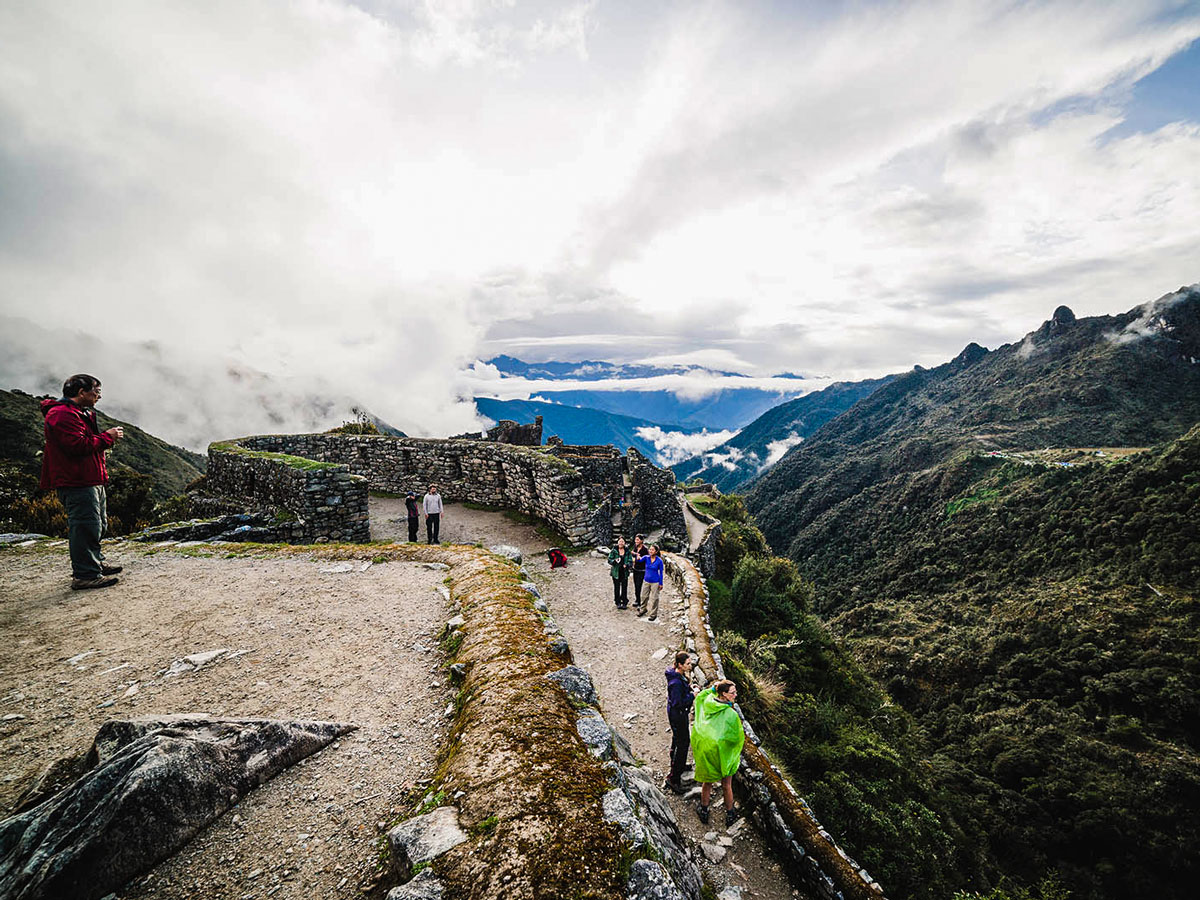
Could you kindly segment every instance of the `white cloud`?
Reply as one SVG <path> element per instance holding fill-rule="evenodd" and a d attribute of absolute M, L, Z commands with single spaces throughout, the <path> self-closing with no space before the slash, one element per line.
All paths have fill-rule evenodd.
<path fill-rule="evenodd" d="M 724 390 L 751 389 L 776 392 L 783 396 L 796 396 L 823 389 L 832 382 L 827 378 L 809 378 L 805 379 L 727 375 L 703 371 L 693 371 L 652 376 L 560 381 L 520 376 L 491 377 L 493 373 L 476 365 L 460 373 L 456 383 L 461 396 L 486 396 L 501 399 L 530 399 L 534 393 L 549 395 L 563 391 L 669 391 L 682 400 L 698 400 Z"/>
<path fill-rule="evenodd" d="M 1119 344 L 1128 343 L 1166 331 L 1170 326 L 1161 317 L 1163 312 L 1194 293 L 1200 291 L 1200 282 L 1178 291 L 1167 294 L 1143 305 L 1138 318 L 1128 324 L 1119 332 L 1107 335 L 1108 339 Z"/>
<path fill-rule="evenodd" d="M 640 427 L 635 430 L 638 436 L 653 443 L 656 449 L 659 462 L 664 465 L 670 466 L 698 455 L 729 440 L 736 435 L 737 431 L 718 431 L 710 432 L 706 430 L 696 433 L 674 432 L 655 427 Z"/>
<path fill-rule="evenodd" d="M 260 372 L 276 385 L 296 379 L 362 404 L 410 433 L 455 433 L 479 424 L 467 399 L 487 372 L 460 368 L 498 350 L 544 358 L 670 359 L 752 373 L 806 371 L 853 379 L 942 362 L 971 340 L 990 345 L 1017 339 L 1065 302 L 1080 316 L 1113 312 L 1195 278 L 1200 251 L 1200 125 L 1186 120 L 1134 135 L 1112 130 L 1126 116 L 1132 83 L 1200 35 L 1200 11 L 1166 0 L 1141 3 L 885 4 L 838 10 L 762 2 L 659 5 L 390 1 L 60 3 L 0 4 L 0 197 L 0 314 L 44 327 L 49 338 L 25 350 L 34 370 L 59 377 L 77 369 L 56 336 L 84 328 L 98 340 L 92 363 L 108 385 L 130 347 L 152 342 L 185 376 L 179 390 L 212 390 L 224 368 Z M 179 404 L 149 383 L 129 386 L 147 394 L 145 426 L 174 421 Z M 245 426 L 234 408 L 195 421 L 222 437 Z M 665 388 L 700 397 L 722 382 L 697 374 Z M 30 385 L 7 353 L 0 360 L 0 380 Z"/>
<path fill-rule="evenodd" d="M 789 450 L 803 442 L 804 438 L 792 431 L 787 437 L 769 442 L 766 447 L 767 455 L 760 467 L 760 471 L 770 467 L 780 460 Z"/>

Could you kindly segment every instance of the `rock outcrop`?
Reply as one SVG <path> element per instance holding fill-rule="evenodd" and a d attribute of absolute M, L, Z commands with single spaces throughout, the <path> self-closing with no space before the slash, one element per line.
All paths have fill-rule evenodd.
<path fill-rule="evenodd" d="M 106 895 L 176 851 L 247 792 L 356 727 L 333 722 L 292 722 L 257 719 L 225 720 L 185 715 L 108 722 L 101 728 L 89 753 L 51 767 L 31 799 L 38 804 L 0 823 L 0 895 L 13 900 L 92 900 Z M 55 790 L 65 773 L 80 775 L 72 784 Z"/>

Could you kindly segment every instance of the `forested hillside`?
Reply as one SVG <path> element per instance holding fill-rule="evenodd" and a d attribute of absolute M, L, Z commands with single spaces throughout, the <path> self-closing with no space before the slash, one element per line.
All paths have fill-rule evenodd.
<path fill-rule="evenodd" d="M 1146 446 L 1179 437 L 1200 419 L 1200 289 L 1186 288 L 1120 315 L 1078 319 L 1065 307 L 1021 342 L 989 352 L 973 343 L 952 361 L 934 369 L 918 369 L 896 378 L 820 430 L 754 482 L 746 501 L 774 549 L 799 560 L 806 528 L 841 503 L 854 503 L 859 492 L 893 477 L 915 473 L 946 460 L 960 450 L 1071 447 Z"/>
<path fill-rule="evenodd" d="M 1180 898 L 1193 896 L 1200 858 L 1200 601 L 1200 293 L 1185 290 L 1120 316 L 1077 321 L 1064 309 L 1024 341 L 990 353 L 972 347 L 946 366 L 900 376 L 817 433 L 758 481 L 748 499 L 773 546 L 784 549 L 813 588 L 812 606 L 916 724 L 929 786 L 913 797 L 942 821 L 942 878 L 966 871 L 1019 886 L 1057 876 L 1076 898 Z M 847 781 L 845 791 L 816 790 L 818 810 L 850 834 L 881 818 L 878 805 Z M 802 747 L 806 725 L 795 726 Z"/>

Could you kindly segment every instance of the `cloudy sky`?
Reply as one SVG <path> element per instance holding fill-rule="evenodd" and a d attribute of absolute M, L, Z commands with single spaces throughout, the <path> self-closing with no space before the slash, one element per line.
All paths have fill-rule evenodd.
<path fill-rule="evenodd" d="M 780 370 L 855 379 L 948 360 L 972 339 L 989 346 L 1019 339 L 1064 302 L 1081 315 L 1118 312 L 1200 279 L 1200 4 L 1193 2 L 788 3 L 463 0 L 0 2 L 0 386 L 40 390 L 76 370 L 92 370 L 106 382 L 106 406 L 193 447 L 242 429 L 301 426 L 340 414 L 342 401 L 358 401 L 410 433 L 445 434 L 475 425 L 458 374 L 475 359 L 505 353 L 524 358 L 691 362 L 763 376 Z"/>

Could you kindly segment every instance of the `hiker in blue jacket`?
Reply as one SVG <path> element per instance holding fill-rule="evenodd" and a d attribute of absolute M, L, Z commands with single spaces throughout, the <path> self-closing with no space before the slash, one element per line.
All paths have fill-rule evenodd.
<path fill-rule="evenodd" d="M 658 610 L 660 593 L 663 586 L 664 574 L 664 564 L 657 545 L 649 545 L 649 556 L 646 557 L 644 583 L 637 599 L 638 617 L 644 616 L 649 612 L 648 621 L 655 621 Z"/>

